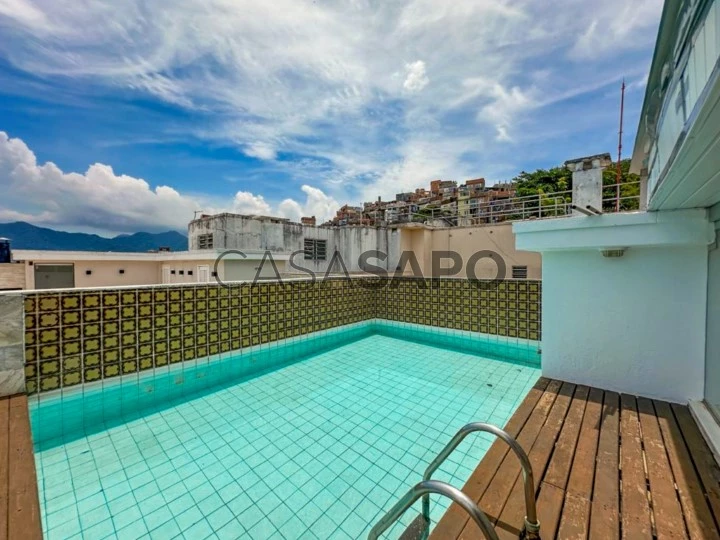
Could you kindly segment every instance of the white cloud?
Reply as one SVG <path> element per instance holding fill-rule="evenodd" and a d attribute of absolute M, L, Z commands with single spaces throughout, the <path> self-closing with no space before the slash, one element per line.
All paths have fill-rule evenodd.
<path fill-rule="evenodd" d="M 428 85 L 429 81 L 426 72 L 426 67 L 424 62 L 420 60 L 406 64 L 405 67 L 407 74 L 403 86 L 407 90 L 411 92 L 419 92 Z"/>
<path fill-rule="evenodd" d="M 266 143 L 259 142 L 250 144 L 245 147 L 244 152 L 247 156 L 257 158 L 263 160 L 270 160 L 275 159 L 276 155 L 276 151 L 273 147 Z"/>
<path fill-rule="evenodd" d="M 586 60 L 601 57 L 620 50 L 629 50 L 643 47 L 653 43 L 656 36 L 654 30 L 662 8 L 662 0 L 637 0 L 633 2 L 626 2 L 622 0 L 612 0 L 604 2 L 595 3 L 587 15 L 591 17 L 585 28 L 579 35 L 570 52 L 571 57 L 581 60 Z"/>
<path fill-rule="evenodd" d="M 84 174 L 63 172 L 53 163 L 38 164 L 35 155 L 22 140 L 8 137 L 6 133 L 0 131 L 0 186 L 4 194 L 0 205 L 4 212 L 18 212 L 38 223 L 53 225 L 72 224 L 94 226 L 100 229 L 114 231 L 128 231 L 137 230 L 139 224 L 152 229 L 165 228 L 183 229 L 191 218 L 199 203 L 190 198 L 183 196 L 171 187 L 161 186 L 151 189 L 148 183 L 141 179 L 115 173 L 111 167 L 101 164 L 93 164 Z"/>
<path fill-rule="evenodd" d="M 316 215 L 320 221 L 328 219 L 339 204 L 319 189 L 306 185 L 301 188 L 307 199 L 302 204 L 287 198 L 275 208 L 261 195 L 245 191 L 238 191 L 229 205 L 207 197 L 183 194 L 168 186 L 159 186 L 153 189 L 145 180 L 115 173 L 109 165 L 94 164 L 83 174 L 63 171 L 53 163 L 38 164 L 35 155 L 22 140 L 10 137 L 0 130 L 0 191 L 4 194 L 0 201 L 0 221 L 20 220 L 62 229 L 81 228 L 103 232 L 135 232 L 141 230 L 185 230 L 197 209 L 206 213 L 227 212 L 246 214 L 279 215 L 299 221 L 300 215 Z"/>
<path fill-rule="evenodd" d="M 233 203 L 233 212 L 243 214 L 251 214 L 266 215 L 271 213 L 271 206 L 267 203 L 262 195 L 255 195 L 249 192 L 241 192 L 236 193 Z"/>
<path fill-rule="evenodd" d="M 548 132 L 547 118 L 539 118 L 543 109 L 628 75 L 629 80 L 647 71 L 662 0 L 605 0 L 556 0 L 550 3 L 533 0 L 458 0 L 449 3 L 432 0 L 299 2 L 295 0 L 179 0 L 169 3 L 140 0 L 95 0 L 78 6 L 77 0 L 0 0 L 0 57 L 18 70 L 51 82 L 57 76 L 79 88 L 131 90 L 140 97 L 148 96 L 203 116 L 172 127 L 174 137 L 192 136 L 213 143 L 232 143 L 245 154 L 291 176 L 299 184 L 317 185 L 328 198 L 359 203 L 372 192 L 387 195 L 424 184 L 433 177 L 487 176 L 487 171 L 520 159 L 517 147 Z M 282 201 L 275 210 L 294 215 L 308 213 L 311 195 L 305 203 Z M 559 110 L 552 117 L 553 126 L 571 125 L 573 117 Z M 142 200 L 153 201 L 166 196 L 146 186 Z M 552 159 L 565 160 L 562 145 L 554 145 Z M 106 170 L 107 183 L 121 183 L 123 177 Z M 187 201 L 179 194 L 189 210 L 208 201 Z M 626 52 L 642 51 L 644 56 L 629 59 Z M 262 193 L 273 211 L 272 193 Z M 615 129 L 598 124 L 598 133 Z M 606 123 L 617 121 L 612 113 Z"/>
<path fill-rule="evenodd" d="M 334 216 L 340 205 L 335 199 L 327 195 L 321 190 L 308 185 L 303 185 L 301 189 L 306 195 L 305 204 L 301 204 L 292 199 L 286 199 L 279 204 L 278 208 L 278 212 L 281 216 L 286 217 L 294 221 L 300 221 L 300 217 L 306 217 L 315 216 L 317 220 L 318 224 L 326 221 Z"/>
<path fill-rule="evenodd" d="M 13 19 L 20 23 L 37 28 L 47 26 L 48 22 L 47 18 L 43 12 L 39 9 L 29 0 L 0 0 L 0 14 Z"/>

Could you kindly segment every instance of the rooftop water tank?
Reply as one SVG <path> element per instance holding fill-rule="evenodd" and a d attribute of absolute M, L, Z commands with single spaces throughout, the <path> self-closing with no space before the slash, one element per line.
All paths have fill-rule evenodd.
<path fill-rule="evenodd" d="M 0 263 L 10 263 L 11 259 L 10 240 L 6 238 L 0 238 Z"/>

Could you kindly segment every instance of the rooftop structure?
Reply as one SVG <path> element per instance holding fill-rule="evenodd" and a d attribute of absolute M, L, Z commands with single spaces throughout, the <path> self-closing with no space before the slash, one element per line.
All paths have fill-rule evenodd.
<path fill-rule="evenodd" d="M 717 76 L 720 42 L 715 38 L 720 18 L 720 2 L 691 3 L 669 0 L 665 4 L 633 153 L 632 169 L 642 175 L 641 206 L 648 211 L 607 214 L 591 203 L 581 215 L 564 219 L 514 223 L 518 248 L 543 253 L 543 335 L 544 371 L 548 376 L 627 393 L 688 404 L 718 456 L 720 403 L 720 312 L 717 308 L 720 288 L 720 257 L 715 245 L 720 221 L 720 81 Z M 570 161 L 574 177 L 596 174 L 610 157 L 601 155 Z"/>

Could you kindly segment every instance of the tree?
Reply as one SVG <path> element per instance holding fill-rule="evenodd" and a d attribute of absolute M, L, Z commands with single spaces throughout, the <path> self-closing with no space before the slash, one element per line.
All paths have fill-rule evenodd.
<path fill-rule="evenodd" d="M 512 180 L 516 188 L 517 197 L 539 195 L 535 208 L 540 204 L 543 208 L 543 216 L 546 215 L 545 207 L 550 207 L 555 205 L 559 197 L 567 204 L 572 202 L 571 192 L 572 188 L 572 173 L 564 167 L 556 167 L 549 169 L 539 169 L 530 173 L 523 171 Z M 629 172 L 630 164 L 630 159 L 621 160 L 620 193 L 620 211 L 638 210 L 639 206 L 640 180 L 638 175 Z M 603 187 L 602 194 L 604 211 L 615 211 L 617 198 L 616 165 L 613 163 L 603 171 Z"/>
<path fill-rule="evenodd" d="M 631 160 L 626 158 L 620 162 L 621 173 L 620 176 L 620 182 L 617 181 L 617 172 L 616 163 L 614 163 L 603 171 L 603 210 L 605 211 L 612 212 L 616 210 L 616 202 L 618 199 L 618 188 L 619 186 L 620 211 L 630 211 L 639 209 L 640 184 L 640 177 L 636 174 L 629 172 Z"/>

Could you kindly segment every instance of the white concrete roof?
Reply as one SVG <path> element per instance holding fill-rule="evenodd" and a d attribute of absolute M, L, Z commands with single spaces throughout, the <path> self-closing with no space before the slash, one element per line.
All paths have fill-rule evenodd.
<path fill-rule="evenodd" d="M 14 261 L 24 261 L 28 260 L 35 261 L 61 262 L 68 261 L 136 261 L 159 262 L 169 261 L 200 260 L 215 261 L 218 257 L 223 256 L 223 260 L 243 259 L 256 260 L 262 259 L 265 252 L 256 250 L 241 251 L 246 257 L 240 255 L 240 250 L 204 250 L 173 252 L 108 252 L 74 251 L 28 250 L 14 249 L 12 252 Z M 272 252 L 272 257 L 277 260 L 286 260 L 290 258 L 291 252 Z"/>

